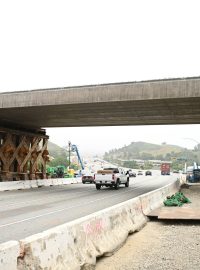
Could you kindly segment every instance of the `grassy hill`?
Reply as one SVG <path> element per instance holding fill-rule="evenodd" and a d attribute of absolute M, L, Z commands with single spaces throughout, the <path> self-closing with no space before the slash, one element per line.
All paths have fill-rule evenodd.
<path fill-rule="evenodd" d="M 48 149 L 50 156 L 54 158 L 51 162 L 48 163 L 48 166 L 53 167 L 60 165 L 65 166 L 65 167 L 69 166 L 68 151 L 61 147 L 49 141 L 48 144 Z M 76 170 L 79 168 L 77 164 L 73 162 L 72 158 L 74 155 L 74 153 L 71 153 L 71 159 L 70 168 L 72 168 Z"/>
<path fill-rule="evenodd" d="M 62 157 L 66 157 L 67 153 L 67 151 L 63 148 L 49 141 L 48 144 L 48 149 L 50 156 L 51 156 L 55 158 Z"/>
<path fill-rule="evenodd" d="M 169 145 L 165 144 L 161 145 L 149 144 L 151 146 L 148 146 L 148 143 L 142 143 L 142 142 L 138 144 L 142 144 L 140 145 L 144 147 L 140 148 L 144 150 L 141 150 L 141 153 L 144 152 L 151 154 L 154 156 L 155 154 L 158 155 L 166 155 L 168 153 L 179 153 L 183 151 L 184 149 L 184 148 L 174 145 Z"/>
<path fill-rule="evenodd" d="M 145 142 L 132 142 L 131 144 L 118 149 L 114 149 L 104 154 L 104 159 L 110 161 L 125 160 L 141 159 L 144 160 L 166 160 L 170 161 L 176 158 L 177 159 L 181 159 L 194 160 L 198 161 L 199 157 L 199 152 L 197 151 L 189 150 L 180 146 L 164 144 L 160 145 L 147 143 Z"/>

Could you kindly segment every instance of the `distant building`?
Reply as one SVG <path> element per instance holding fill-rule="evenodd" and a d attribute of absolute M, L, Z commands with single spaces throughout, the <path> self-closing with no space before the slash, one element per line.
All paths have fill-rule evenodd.
<path fill-rule="evenodd" d="M 163 163 L 167 163 L 172 164 L 172 161 L 155 160 L 147 160 L 135 159 L 127 160 L 121 159 L 117 159 L 124 162 L 127 161 L 135 161 L 138 165 L 143 166 L 146 162 L 150 162 L 153 166 L 159 166 Z"/>

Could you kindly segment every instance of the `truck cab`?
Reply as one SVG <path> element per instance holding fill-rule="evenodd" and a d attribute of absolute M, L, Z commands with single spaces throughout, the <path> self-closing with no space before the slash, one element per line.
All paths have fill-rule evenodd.
<path fill-rule="evenodd" d="M 168 163 L 162 163 L 161 166 L 161 175 L 170 175 L 170 164 Z"/>
<path fill-rule="evenodd" d="M 102 186 L 109 187 L 113 187 L 116 189 L 118 189 L 120 185 L 124 184 L 127 188 L 129 185 L 129 174 L 122 168 L 105 168 L 102 170 L 98 170 L 96 174 L 94 174 L 94 179 L 96 187 L 97 190 L 101 189 Z"/>

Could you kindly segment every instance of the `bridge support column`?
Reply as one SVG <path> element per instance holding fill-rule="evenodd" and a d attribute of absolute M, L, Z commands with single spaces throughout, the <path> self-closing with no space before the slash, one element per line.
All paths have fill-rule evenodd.
<path fill-rule="evenodd" d="M 42 129 L 42 133 L 32 133 L 23 131 L 7 129 L 0 127 L 0 181 L 8 181 L 32 179 L 42 179 L 46 178 L 46 164 L 49 160 L 49 154 L 47 148 L 48 141 L 48 137 Z"/>

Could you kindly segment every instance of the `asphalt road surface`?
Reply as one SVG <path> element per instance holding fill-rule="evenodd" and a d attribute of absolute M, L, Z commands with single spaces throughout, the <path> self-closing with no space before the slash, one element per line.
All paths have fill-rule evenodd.
<path fill-rule="evenodd" d="M 19 240 L 31 235 L 76 219 L 117 204 L 133 198 L 163 186 L 177 179 L 177 175 L 165 176 L 161 176 L 159 172 L 154 172 L 152 176 L 138 176 L 135 178 L 130 178 L 130 186 L 127 188 L 123 186 L 118 190 L 107 188 L 103 188 L 97 191 L 94 184 L 78 184 L 58 186 L 12 191 L 0 192 L 0 243 L 1 243 L 11 240 Z"/>

